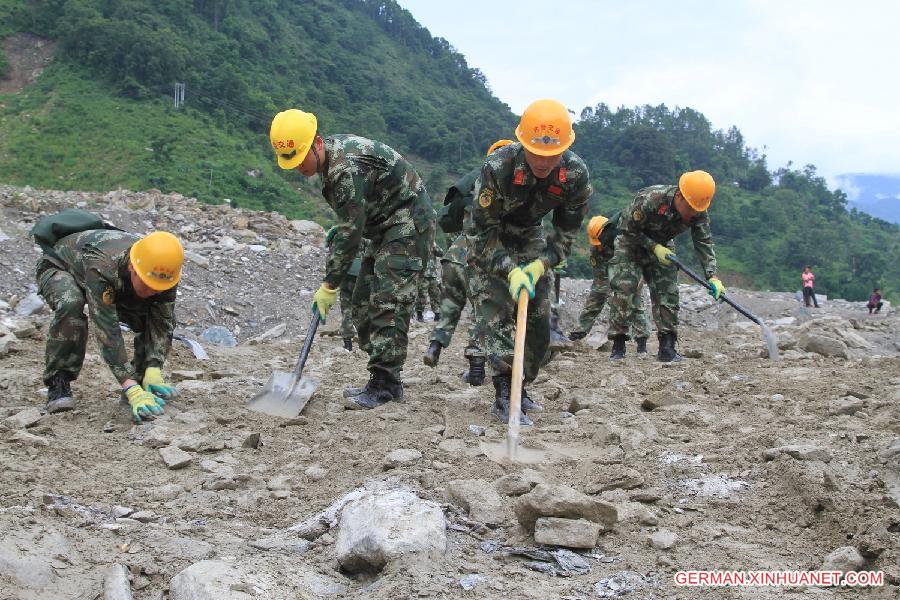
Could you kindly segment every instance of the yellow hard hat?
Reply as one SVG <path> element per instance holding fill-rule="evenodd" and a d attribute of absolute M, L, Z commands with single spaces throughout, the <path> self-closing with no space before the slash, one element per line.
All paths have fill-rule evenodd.
<path fill-rule="evenodd" d="M 159 231 L 149 234 L 133 244 L 130 250 L 130 262 L 141 281 L 153 290 L 164 291 L 174 287 L 180 280 L 182 267 L 184 260 L 184 250 L 178 238 L 169 232 Z"/>
<path fill-rule="evenodd" d="M 552 156 L 560 154 L 570 147 L 575 139 L 575 134 L 570 116 L 564 105 L 554 99 L 542 99 L 534 102 L 525 109 L 515 133 L 517 138 L 525 148 L 534 154 L 542 156 Z"/>
<path fill-rule="evenodd" d="M 712 176 L 706 171 L 698 170 L 696 171 L 686 172 L 680 177 L 678 186 L 682 195 L 690 206 L 697 211 L 703 211 L 707 210 L 715 193 L 715 182 Z"/>
<path fill-rule="evenodd" d="M 600 235 L 603 228 L 608 221 L 607 217 L 600 215 L 591 218 L 587 227 L 588 238 L 591 245 L 598 246 L 600 245 Z"/>
<path fill-rule="evenodd" d="M 308 153 L 317 132 L 317 118 L 311 113 L 307 113 L 297 109 L 289 109 L 279 113 L 273 118 L 270 130 L 270 140 L 280 167 L 287 170 L 295 169 L 305 158 Z"/>
<path fill-rule="evenodd" d="M 485 155 L 490 155 L 497 149 L 513 143 L 513 140 L 505 139 L 500 139 L 490 146 L 490 147 Z"/>

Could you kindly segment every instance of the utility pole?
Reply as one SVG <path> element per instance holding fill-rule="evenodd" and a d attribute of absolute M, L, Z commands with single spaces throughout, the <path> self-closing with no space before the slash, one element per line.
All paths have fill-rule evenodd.
<path fill-rule="evenodd" d="M 175 110 L 184 105 L 185 91 L 185 83 L 174 83 L 174 104 Z"/>

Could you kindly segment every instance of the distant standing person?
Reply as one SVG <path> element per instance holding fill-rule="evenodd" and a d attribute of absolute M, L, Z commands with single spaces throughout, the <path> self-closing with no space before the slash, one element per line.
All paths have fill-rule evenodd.
<path fill-rule="evenodd" d="M 811 301 L 816 308 L 819 308 L 814 291 L 815 276 L 812 271 L 810 265 L 806 265 L 802 274 L 803 295 L 805 306 L 809 307 Z"/>
<path fill-rule="evenodd" d="M 873 314 L 873 310 L 875 314 L 880 313 L 883 303 L 879 288 L 875 288 L 867 304 L 869 314 Z"/>

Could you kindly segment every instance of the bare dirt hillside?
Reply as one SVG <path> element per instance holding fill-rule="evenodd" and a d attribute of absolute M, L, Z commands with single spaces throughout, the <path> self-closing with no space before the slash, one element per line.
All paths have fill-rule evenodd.
<path fill-rule="evenodd" d="M 778 337 L 782 362 L 768 360 L 758 328 L 694 287 L 683 286 L 681 349 L 690 358 L 668 366 L 630 353 L 624 363 L 608 364 L 604 325 L 550 362 L 528 392 L 546 408 L 522 434 L 525 447 L 541 454 L 542 463 L 524 465 L 493 462 L 482 448 L 503 441 L 506 429 L 489 416 L 493 387 L 472 388 L 462 382 L 464 336 L 460 333 L 433 370 L 420 363 L 431 323 L 413 323 L 403 402 L 368 411 L 351 410 L 341 391 L 366 380 L 365 355 L 342 349 L 335 313 L 316 340 L 305 372 L 320 384 L 303 415 L 286 421 L 251 412 L 245 405 L 274 369 L 289 370 L 302 341 L 311 297 L 324 269 L 323 232 L 317 225 L 151 192 L 63 193 L 0 186 L 0 598 L 126 598 L 126 589 L 138 600 L 170 598 L 701 598 L 860 597 L 860 590 L 844 588 L 677 588 L 672 577 L 680 569 L 775 570 L 861 569 L 885 572 L 885 585 L 864 591 L 867 598 L 897 598 L 900 580 L 900 318 L 893 308 L 871 318 L 861 305 L 832 300 L 809 312 L 789 293 L 733 291 L 733 297 L 766 319 Z M 135 426 L 92 340 L 81 378 L 73 384 L 79 409 L 60 415 L 42 415 L 46 391 L 40 380 L 49 311 L 35 300 L 31 270 L 38 255 L 26 232 L 40 215 L 68 206 L 91 208 L 132 232 L 168 229 L 184 238 L 189 257 L 179 296 L 177 333 L 202 344 L 210 358 L 202 360 L 177 341 L 164 372 L 177 383 L 181 395 L 153 422 Z M 563 322 L 569 331 L 586 295 L 588 281 L 563 280 Z M 211 326 L 225 327 L 238 345 L 229 347 L 208 341 Z M 562 545 L 536 543 L 534 526 L 550 537 Z"/>

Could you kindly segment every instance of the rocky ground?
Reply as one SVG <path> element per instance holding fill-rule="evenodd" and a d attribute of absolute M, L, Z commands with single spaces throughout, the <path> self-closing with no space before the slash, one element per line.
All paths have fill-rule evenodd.
<path fill-rule="evenodd" d="M 897 598 L 900 579 L 900 318 L 893 308 L 870 318 L 861 304 L 829 300 L 818 310 L 804 310 L 792 294 L 733 291 L 733 297 L 767 320 L 778 338 L 782 362 L 768 360 L 758 327 L 685 285 L 681 349 L 690 358 L 672 366 L 630 355 L 621 365 L 607 363 L 603 327 L 555 358 L 528 391 L 547 407 L 522 434 L 525 458 L 539 457 L 537 464 L 505 464 L 490 459 L 507 432 L 488 415 L 493 389 L 463 384 L 462 335 L 453 341 L 435 370 L 420 363 L 431 324 L 412 324 L 405 401 L 372 411 L 350 411 L 341 390 L 366 381 L 365 355 L 343 350 L 333 317 L 315 343 L 305 372 L 320 384 L 302 416 L 285 421 L 249 411 L 245 405 L 274 369 L 290 369 L 302 340 L 307 305 L 323 271 L 322 230 L 317 225 L 150 192 L 68 193 L 0 188 L 0 598 L 307 598 L 505 597 L 514 598 L 782 598 L 785 588 L 676 588 L 673 573 L 687 569 L 764 570 L 859 569 L 885 572 L 886 585 L 865 591 L 868 597 Z M 177 342 L 164 371 L 179 384 L 180 397 L 156 421 L 133 426 L 92 340 L 82 376 L 74 385 L 79 410 L 61 415 L 43 415 L 42 354 L 49 313 L 35 299 L 31 270 L 37 253 L 25 234 L 37 217 L 74 204 L 95 210 L 128 230 L 169 229 L 184 238 L 189 255 L 178 305 L 179 334 L 200 342 L 210 357 L 198 360 L 188 347 Z M 563 320 L 569 330 L 586 295 L 587 281 L 563 280 Z M 789 592 L 856 599 L 857 589 L 799 587 Z M 209 342 L 213 326 L 226 327 L 236 346 Z"/>

